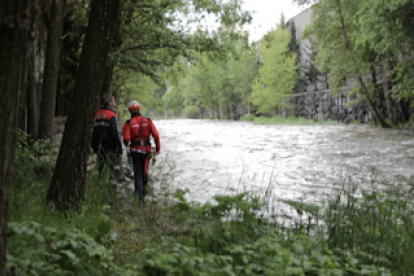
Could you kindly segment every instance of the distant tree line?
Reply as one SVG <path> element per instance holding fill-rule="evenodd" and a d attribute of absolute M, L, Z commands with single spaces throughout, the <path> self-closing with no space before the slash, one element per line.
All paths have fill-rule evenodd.
<path fill-rule="evenodd" d="M 366 102 L 375 122 L 382 127 L 395 127 L 410 120 L 412 103 L 414 98 L 414 43 L 414 23 L 413 0 L 392 1 L 324 0 L 320 1 L 304 0 L 296 0 L 300 4 L 317 2 L 312 6 L 312 20 L 301 39 L 296 39 L 296 28 L 293 21 L 285 22 L 283 16 L 280 23 L 257 43 L 249 44 L 240 39 L 240 35 L 229 39 L 220 38 L 220 43 L 228 45 L 227 52 L 219 56 L 204 53 L 180 63 L 185 72 L 178 81 L 169 82 L 170 90 L 164 95 L 163 102 L 166 115 L 201 116 L 207 117 L 236 119 L 245 114 L 261 114 L 271 116 L 278 114 L 283 109 L 289 107 L 290 95 L 305 85 L 312 84 L 316 86 L 321 77 L 326 80 L 326 85 L 335 97 L 341 88 L 351 80 L 356 82 L 355 88 L 349 92 L 349 96 L 355 96 L 353 103 Z M 307 64 L 300 64 L 301 51 L 299 45 L 306 38 L 309 47 L 304 47 L 309 60 Z M 385 102 L 385 109 L 380 108 Z M 239 79 L 233 78 L 237 74 Z"/>

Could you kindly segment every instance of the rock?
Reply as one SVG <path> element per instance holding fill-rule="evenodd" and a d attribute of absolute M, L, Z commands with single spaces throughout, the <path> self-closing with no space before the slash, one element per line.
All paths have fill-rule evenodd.
<path fill-rule="evenodd" d="M 63 138 L 63 133 L 60 133 L 56 134 L 53 136 L 52 145 L 56 146 L 60 146 Z"/>
<path fill-rule="evenodd" d="M 348 116 L 344 119 L 343 123 L 345 124 L 349 124 L 353 122 L 356 118 L 356 115 L 352 114 Z"/>

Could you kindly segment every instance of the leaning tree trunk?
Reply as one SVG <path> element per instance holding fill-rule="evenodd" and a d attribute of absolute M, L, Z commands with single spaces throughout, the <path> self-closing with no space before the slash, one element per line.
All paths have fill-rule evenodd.
<path fill-rule="evenodd" d="M 0 139 L 0 275 L 6 275 L 6 235 L 7 223 L 8 201 L 8 187 L 10 182 L 16 136 L 17 118 L 19 102 L 23 87 L 25 62 L 28 43 L 32 29 L 35 10 L 29 5 L 33 1 L 25 0 L 1 0 L 0 5 L 0 91 L 1 98 L 0 105 L 0 124 L 2 128 Z"/>
<path fill-rule="evenodd" d="M 358 69 L 356 73 L 357 81 L 361 87 L 362 93 L 365 97 L 368 103 L 370 109 L 378 123 L 384 128 L 388 128 L 391 127 L 385 120 L 383 116 L 380 113 L 378 109 L 375 105 L 375 103 L 370 94 L 367 86 L 361 74 Z M 341 4 L 341 0 L 336 0 L 336 4 L 338 9 L 338 13 L 340 20 L 342 31 L 342 35 L 344 40 L 345 48 L 350 54 L 352 58 L 354 57 L 350 39 L 349 38 L 347 29 L 345 23 L 344 17 L 342 13 Z"/>
<path fill-rule="evenodd" d="M 74 89 L 73 100 L 70 106 L 69 112 L 62 143 L 56 166 L 48 192 L 47 199 L 55 204 L 57 208 L 61 210 L 74 209 L 81 210 L 85 185 L 88 154 L 90 150 L 91 131 L 93 127 L 94 113 L 98 107 L 104 73 L 112 35 L 114 31 L 119 13 L 121 0 L 100 0 L 92 2 L 88 26 Z"/>
<path fill-rule="evenodd" d="M 387 63 L 388 63 L 384 58 L 382 62 L 383 64 L 383 68 L 382 72 L 383 76 L 382 75 L 383 83 L 383 89 L 384 97 L 386 102 L 386 106 L 388 115 L 391 120 L 392 124 L 395 125 L 397 124 L 396 116 L 395 115 L 393 102 L 390 94 L 389 87 L 388 68 Z"/>
<path fill-rule="evenodd" d="M 43 85 L 41 109 L 39 131 L 39 138 L 47 138 L 52 141 L 53 131 L 53 121 L 55 113 L 56 99 L 56 93 L 60 67 L 60 57 L 62 41 L 62 37 L 64 22 L 64 5 L 63 0 L 54 0 L 51 8 L 50 17 L 47 21 L 47 38 L 46 59 Z"/>

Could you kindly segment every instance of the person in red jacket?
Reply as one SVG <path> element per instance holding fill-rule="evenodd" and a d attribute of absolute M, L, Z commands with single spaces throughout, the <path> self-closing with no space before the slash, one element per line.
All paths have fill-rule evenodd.
<path fill-rule="evenodd" d="M 159 154 L 160 150 L 160 141 L 158 131 L 150 118 L 143 117 L 140 113 L 140 104 L 136 101 L 131 101 L 129 104 L 129 110 L 131 114 L 131 119 L 124 124 L 123 131 L 124 144 L 130 145 L 130 153 L 132 158 L 134 169 L 134 174 L 135 194 L 138 195 L 140 205 L 143 206 L 146 192 L 146 187 L 148 179 L 148 168 L 151 151 L 151 146 L 150 137 L 152 136 L 155 141 L 156 147 L 156 154 Z"/>
<path fill-rule="evenodd" d="M 115 98 L 110 95 L 104 95 L 102 101 L 102 107 L 95 115 L 95 124 L 93 132 L 91 145 L 95 154 L 98 156 L 98 163 L 99 173 L 101 174 L 106 164 L 108 165 L 111 172 L 111 178 L 118 179 L 120 170 L 119 154 L 122 154 L 122 145 L 118 134 L 117 115 L 115 111 L 116 103 Z"/>

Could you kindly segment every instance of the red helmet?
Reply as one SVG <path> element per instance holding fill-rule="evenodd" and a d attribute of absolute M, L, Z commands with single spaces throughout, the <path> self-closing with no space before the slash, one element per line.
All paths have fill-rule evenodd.
<path fill-rule="evenodd" d="M 138 101 L 131 101 L 128 106 L 129 111 L 131 112 L 138 111 L 141 107 Z"/>

